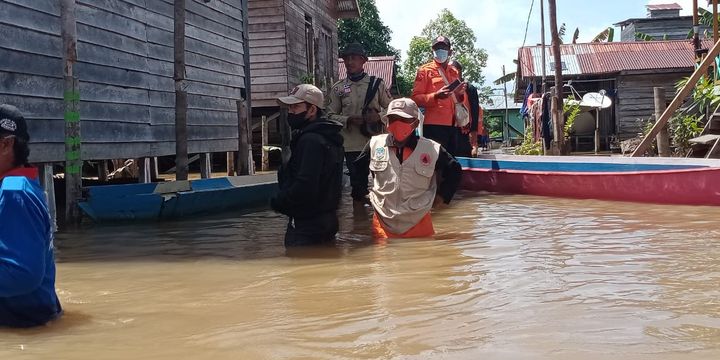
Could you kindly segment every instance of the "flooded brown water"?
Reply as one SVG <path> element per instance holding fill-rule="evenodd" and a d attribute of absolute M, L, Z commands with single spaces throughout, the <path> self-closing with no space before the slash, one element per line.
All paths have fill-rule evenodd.
<path fill-rule="evenodd" d="M 310 248 L 287 254 L 281 243 L 286 219 L 269 212 L 130 226 L 99 226 L 58 235 L 58 289 L 67 313 L 61 320 L 39 330 L 0 330 L 0 359 L 616 359 L 720 359 L 720 208 L 665 206 L 513 196 L 461 194 L 461 199 L 435 215 L 437 239 L 412 239 L 378 244 L 371 241 L 367 222 L 354 221 L 349 203 L 343 207 L 341 240 L 336 248 Z"/>

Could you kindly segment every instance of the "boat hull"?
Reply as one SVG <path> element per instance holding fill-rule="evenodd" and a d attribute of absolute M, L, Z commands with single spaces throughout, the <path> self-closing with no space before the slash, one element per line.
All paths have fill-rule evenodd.
<path fill-rule="evenodd" d="M 464 171 L 461 187 L 468 190 L 493 192 L 511 194 L 523 194 L 555 197 L 668 204 L 720 206 L 720 166 L 713 162 L 694 161 L 674 163 L 663 163 L 656 161 L 629 161 L 622 158 L 612 161 L 604 160 L 600 162 L 595 158 L 589 158 L 583 161 L 558 158 L 553 162 L 546 159 L 540 163 L 525 159 L 516 160 L 506 156 L 499 159 L 497 157 L 478 161 L 460 158 Z"/>
<path fill-rule="evenodd" d="M 195 215 L 216 213 L 226 211 L 235 211 L 266 206 L 271 198 L 277 191 L 277 179 L 275 174 L 246 176 L 159 183 L 96 186 L 87 188 L 86 199 L 78 204 L 84 213 L 97 222 L 132 220 L 151 220 L 176 219 Z"/>

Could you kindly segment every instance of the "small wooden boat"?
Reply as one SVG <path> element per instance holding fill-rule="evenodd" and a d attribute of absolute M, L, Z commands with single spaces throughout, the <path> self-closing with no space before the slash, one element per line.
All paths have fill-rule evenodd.
<path fill-rule="evenodd" d="M 269 200 L 277 191 L 277 179 L 276 174 L 242 176 L 158 183 L 92 186 L 85 189 L 85 199 L 78 204 L 83 212 L 95 221 L 138 220 L 152 220 L 182 218 L 192 215 L 217 213 L 224 211 L 241 210 L 269 205 Z"/>
<path fill-rule="evenodd" d="M 476 158 L 459 158 L 463 171 L 462 189 L 512 194 L 523 194 L 558 197 L 653 203 L 662 204 L 703 205 L 720 206 L 720 160 L 713 159 L 611 157 L 486 155 Z"/>

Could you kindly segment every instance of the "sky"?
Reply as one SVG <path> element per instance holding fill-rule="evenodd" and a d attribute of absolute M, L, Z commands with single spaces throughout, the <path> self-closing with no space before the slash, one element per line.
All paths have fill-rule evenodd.
<path fill-rule="evenodd" d="M 487 67 L 484 71 L 486 85 L 495 87 L 491 82 L 502 76 L 502 66 L 505 65 L 507 73 L 515 71 L 516 65 L 512 62 L 517 56 L 518 49 L 523 43 L 530 5 L 534 0 L 375 0 L 382 21 L 392 30 L 391 46 L 400 49 L 404 61 L 411 37 L 421 34 L 422 29 L 427 23 L 436 18 L 441 9 L 447 8 L 458 18 L 465 21 L 474 32 L 477 38 L 476 47 L 487 49 L 488 57 Z M 557 0 L 558 26 L 565 22 L 568 33 L 567 37 L 571 36 L 576 27 L 580 29 L 579 42 L 588 42 L 596 35 L 612 24 L 631 18 L 644 18 L 648 14 L 644 5 L 653 4 L 677 3 L 683 7 L 682 15 L 691 15 L 692 0 Z M 540 44 L 540 0 L 535 0 L 527 34 L 526 45 Z M 546 18 L 546 42 L 550 45 L 549 16 L 546 0 L 545 14 Z M 614 41 L 619 41 L 620 31 L 616 28 Z M 703 0 L 698 2 L 702 6 L 708 3 Z"/>

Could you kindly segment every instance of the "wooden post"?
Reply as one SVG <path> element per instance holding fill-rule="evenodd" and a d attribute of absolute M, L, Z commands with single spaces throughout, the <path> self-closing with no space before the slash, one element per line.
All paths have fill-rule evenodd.
<path fill-rule="evenodd" d="M 76 0 L 61 0 L 61 33 L 63 45 L 64 107 L 65 131 L 65 187 L 66 195 L 65 218 L 67 224 L 78 224 L 81 218 L 78 202 L 81 197 L 82 176 L 81 141 L 79 102 L 80 98 L 78 81 L 74 76 L 74 65 L 77 60 L 77 33 L 75 11 Z"/>
<path fill-rule="evenodd" d="M 699 66 L 695 70 L 684 86 L 677 94 L 670 104 L 656 121 L 652 129 L 645 137 L 632 154 L 632 157 L 642 156 L 660 131 L 667 123 L 672 115 L 681 105 L 694 88 L 701 77 L 706 74 L 710 65 L 714 63 L 715 58 L 720 54 L 720 42 L 716 42 L 710 50 Z"/>
<path fill-rule="evenodd" d="M 57 217 L 56 202 L 54 182 L 53 169 L 53 165 L 50 163 L 44 163 L 40 168 L 40 178 L 41 184 L 46 194 L 47 202 L 50 218 L 51 224 L 51 228 L 52 232 L 57 232 Z"/>
<path fill-rule="evenodd" d="M 544 95 L 546 91 L 546 64 L 547 66 L 546 58 L 545 29 L 544 4 L 545 0 L 541 0 L 540 3 L 541 28 L 541 48 L 542 52 L 541 57 L 542 64 L 541 69 L 542 73 L 541 93 Z"/>
<path fill-rule="evenodd" d="M 564 139 L 564 119 L 562 95 L 563 91 L 562 66 L 560 50 L 560 40 L 558 30 L 557 21 L 556 0 L 549 0 L 550 20 L 552 39 L 552 44 L 555 66 L 555 91 L 552 98 L 551 107 L 553 122 L 553 127 L 555 139 L 556 154 L 565 154 Z"/>
<path fill-rule="evenodd" d="M 712 0 L 713 16 L 713 41 L 716 42 L 718 41 L 718 0 Z"/>
<path fill-rule="evenodd" d="M 145 157 L 138 159 L 138 179 L 139 183 L 149 183 L 152 181 L 150 157 Z"/>
<path fill-rule="evenodd" d="M 235 176 L 235 152 L 227 152 L 226 155 L 227 172 L 227 176 Z"/>
<path fill-rule="evenodd" d="M 594 136 L 594 153 L 598 155 L 600 148 L 600 132 L 599 117 L 599 113 L 600 109 L 596 108 L 595 110 L 596 120 Z"/>
<path fill-rule="evenodd" d="M 201 155 L 201 162 L 200 166 L 201 176 L 202 179 L 208 179 L 212 177 L 212 162 L 211 153 L 205 153 Z"/>
<path fill-rule="evenodd" d="M 174 0 L 174 71 L 175 93 L 175 124 L 176 146 L 176 180 L 188 180 L 188 157 L 187 134 L 187 111 L 188 103 L 185 80 L 185 0 Z"/>
<path fill-rule="evenodd" d="M 237 175 L 246 175 L 250 174 L 249 170 L 251 166 L 249 162 L 250 157 L 252 129 L 246 116 L 247 114 L 245 104 L 243 100 L 236 100 L 237 107 L 238 119 L 238 138 L 239 144 L 236 162 L 236 169 Z"/>
<path fill-rule="evenodd" d="M 269 170 L 269 160 L 268 155 L 269 152 L 267 148 L 268 146 L 268 127 L 267 118 L 264 114 L 261 119 L 261 150 L 262 148 L 261 157 L 261 168 L 264 172 Z"/>
<path fill-rule="evenodd" d="M 658 148 L 659 156 L 664 157 L 670 157 L 670 151 L 669 134 L 667 125 L 663 126 L 656 137 Z M 666 107 L 666 102 L 665 89 L 661 87 L 654 87 L 655 120 L 660 119 Z"/>
<path fill-rule="evenodd" d="M 158 161 L 158 157 L 153 157 L 151 160 L 151 181 L 154 182 L 158 181 L 159 177 Z"/>
<path fill-rule="evenodd" d="M 507 82 L 503 82 L 504 90 L 504 102 L 505 106 L 504 121 L 504 136 L 506 140 L 506 146 L 512 146 L 511 135 L 509 120 L 509 114 L 507 94 Z M 503 79 L 506 75 L 505 66 L 503 65 L 502 67 Z"/>
<path fill-rule="evenodd" d="M 108 167 L 107 160 L 100 160 L 98 163 L 98 180 L 102 182 L 107 182 L 108 180 L 108 176 L 109 172 Z"/>

